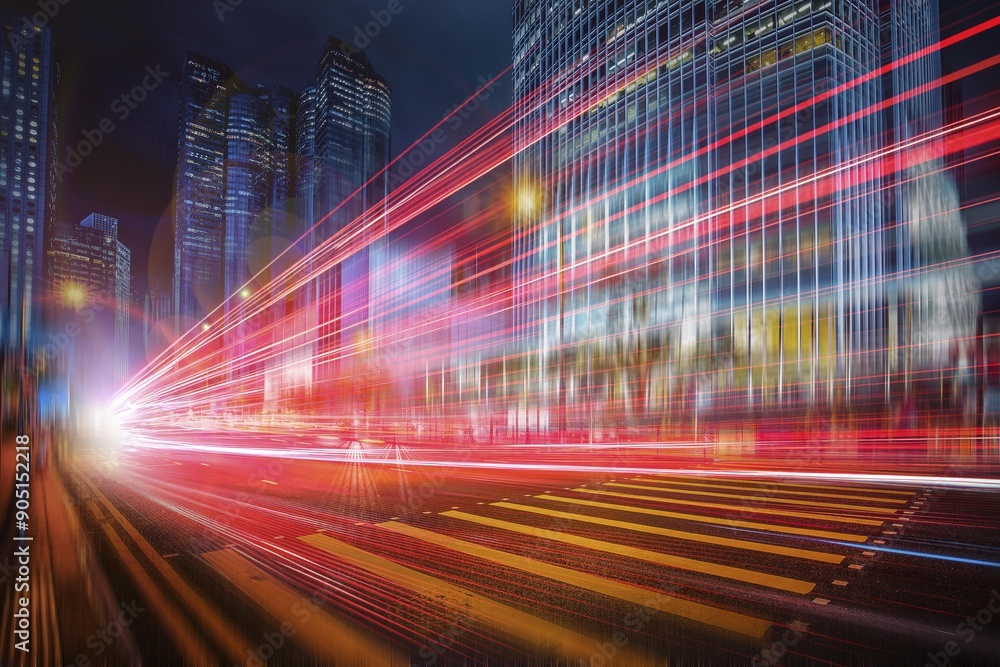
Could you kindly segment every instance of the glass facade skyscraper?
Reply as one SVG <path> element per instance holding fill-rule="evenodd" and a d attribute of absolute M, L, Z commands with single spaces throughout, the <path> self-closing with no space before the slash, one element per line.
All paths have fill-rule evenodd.
<path fill-rule="evenodd" d="M 226 211 L 225 167 L 229 100 L 228 86 L 232 85 L 233 73 L 227 66 L 196 54 L 189 54 L 182 72 L 177 166 L 175 178 L 174 227 L 174 311 L 181 323 L 178 336 L 221 303 Z"/>
<path fill-rule="evenodd" d="M 250 88 L 236 77 L 228 66 L 196 54 L 189 54 L 182 77 L 180 133 L 176 182 L 175 225 L 174 306 L 183 328 L 190 327 L 241 288 L 286 245 L 275 240 L 295 233 L 291 214 L 294 172 L 291 151 L 295 109 L 292 92 L 279 86 Z"/>
<path fill-rule="evenodd" d="M 226 200 L 224 278 L 224 295 L 228 297 L 241 289 L 252 278 L 248 254 L 252 240 L 266 238 L 271 234 L 264 224 L 268 219 L 265 213 L 270 200 L 275 171 L 272 135 L 273 114 L 265 99 L 251 92 L 238 92 L 230 96 L 226 134 L 227 146 L 225 169 Z"/>
<path fill-rule="evenodd" d="M 19 348 L 40 333 L 43 284 L 44 237 L 52 216 L 55 184 L 53 177 L 55 135 L 53 98 L 57 79 L 52 30 L 48 27 L 36 26 L 26 18 L 0 10 L 0 25 L 3 37 L 0 44 L 0 300 L 0 334 L 5 352 Z"/>
<path fill-rule="evenodd" d="M 340 361 L 344 346 L 352 346 L 368 335 L 367 324 L 371 316 L 371 262 L 382 242 L 366 243 L 372 231 L 365 216 L 384 204 L 387 193 L 387 175 L 383 172 L 389 161 L 390 140 L 391 94 L 388 84 L 376 72 L 363 52 L 331 36 L 317 68 L 315 83 L 305 88 L 300 96 L 296 143 L 299 163 L 297 191 L 299 208 L 307 228 L 313 228 L 307 250 L 312 250 L 341 231 L 352 221 L 361 220 L 368 231 L 357 240 L 365 246 L 319 276 L 314 285 L 318 321 L 317 346 L 314 353 L 318 381 L 331 381 L 340 375 Z"/>
<path fill-rule="evenodd" d="M 129 370 L 129 341 L 131 293 L 130 251 L 118 238 L 119 221 L 113 217 L 93 212 L 77 224 L 52 224 L 46 250 L 46 289 L 50 293 L 48 318 L 57 336 L 66 336 L 67 329 L 75 331 L 73 343 L 87 346 L 88 354 L 74 354 L 73 381 L 83 390 L 109 392 L 124 384 Z M 113 366 L 113 373 L 109 376 L 106 368 Z"/>
<path fill-rule="evenodd" d="M 892 353 L 908 335 L 900 318 L 894 259 L 910 253 L 881 191 L 889 178 L 879 152 L 892 145 L 886 128 L 900 121 L 878 108 L 893 92 L 932 81 L 939 68 L 931 58 L 883 77 L 871 76 L 888 55 L 898 58 L 936 37 L 936 15 L 924 0 L 884 3 L 867 0 L 741 1 L 614 0 L 610 2 L 518 0 L 514 3 L 515 181 L 519 206 L 515 238 L 516 330 L 523 396 L 518 419 L 542 429 L 565 423 L 589 426 L 608 418 L 642 422 L 702 409 L 749 410 L 884 400 L 898 367 Z M 920 17 L 923 42 L 908 45 L 898 23 Z M 917 135 L 938 119 L 922 117 L 905 135 Z M 910 104 L 910 114 L 934 103 L 927 96 Z"/>
<path fill-rule="evenodd" d="M 296 260 L 341 232 L 347 225 L 384 205 L 388 181 L 382 173 L 389 159 L 391 93 L 385 81 L 375 72 L 363 51 L 330 37 L 312 82 L 297 95 L 282 87 L 247 86 L 225 65 L 191 53 L 182 72 L 180 142 L 176 183 L 174 305 L 182 329 L 188 329 L 223 302 L 226 318 L 245 300 Z M 295 366 L 295 384 L 308 385 L 320 377 L 332 382 L 340 371 L 341 344 L 366 334 L 373 286 L 370 275 L 373 247 L 355 242 L 359 250 L 326 271 L 312 283 L 290 293 L 253 322 L 243 320 L 225 336 L 224 344 L 230 359 L 240 359 L 248 349 L 248 338 L 264 330 L 279 336 L 278 345 L 290 347 L 291 360 L 279 354 L 285 367 Z M 268 392 L 285 392 L 284 380 L 255 364 L 240 365 L 246 377 L 265 377 Z M 254 282 L 254 277 L 298 239 L 298 246 Z M 309 370 L 301 373 L 301 358 Z M 283 320 L 294 312 L 302 315 Z"/>

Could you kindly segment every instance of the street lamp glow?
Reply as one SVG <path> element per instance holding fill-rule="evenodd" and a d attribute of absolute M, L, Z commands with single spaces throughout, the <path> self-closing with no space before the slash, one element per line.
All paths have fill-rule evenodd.
<path fill-rule="evenodd" d="M 534 214 L 538 207 L 538 195 L 534 188 L 522 184 L 516 195 L 518 213 L 526 216 Z"/>
<path fill-rule="evenodd" d="M 75 310 L 79 310 L 85 306 L 89 300 L 89 291 L 86 285 L 70 281 L 63 281 L 57 289 L 59 299 L 62 304 Z"/>
<path fill-rule="evenodd" d="M 243 288 L 240 292 L 240 296 L 244 299 L 248 299 L 251 295 L 251 291 L 247 288 Z"/>

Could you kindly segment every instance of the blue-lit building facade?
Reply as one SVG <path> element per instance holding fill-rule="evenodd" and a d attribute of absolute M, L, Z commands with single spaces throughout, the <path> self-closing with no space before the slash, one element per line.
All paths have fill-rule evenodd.
<path fill-rule="evenodd" d="M 50 362 L 62 358 L 77 396 L 89 400 L 108 396 L 126 381 L 129 371 L 129 335 L 131 315 L 131 252 L 118 238 L 119 222 L 116 218 L 93 212 L 77 224 L 61 222 L 51 224 L 46 246 L 45 288 L 51 296 L 46 301 L 46 317 L 50 332 L 40 350 Z"/>
<path fill-rule="evenodd" d="M 518 0 L 514 4 L 515 179 L 518 207 L 515 224 L 515 346 L 521 398 L 509 421 L 518 428 L 598 427 L 605 423 L 650 424 L 680 416 L 726 412 L 730 414 L 886 401 L 901 382 L 908 339 L 907 298 L 894 273 L 903 261 L 914 262 L 901 205 L 887 206 L 883 188 L 896 186 L 882 154 L 897 136 L 899 119 L 879 107 L 893 92 L 935 80 L 936 56 L 907 69 L 866 78 L 886 62 L 936 39 L 936 10 L 923 1 L 881 3 L 861 0 L 722 1 L 619 0 L 610 2 Z M 897 111 L 922 119 L 905 136 L 918 135 L 936 124 L 934 94 L 925 94 Z"/>
<path fill-rule="evenodd" d="M 367 246 L 330 269 L 310 284 L 290 291 L 250 321 L 233 312 L 292 264 L 370 213 L 384 225 L 384 216 L 375 214 L 385 202 L 387 179 L 380 174 L 389 160 L 391 92 L 362 51 L 331 37 L 317 66 L 315 77 L 296 94 L 280 86 L 247 86 L 224 64 L 190 53 L 182 73 L 181 114 L 175 205 L 174 307 L 180 336 L 223 303 L 218 315 L 200 323 L 204 332 L 231 316 L 241 323 L 225 333 L 221 342 L 227 360 L 242 360 L 227 372 L 231 380 L 237 367 L 246 392 L 261 383 L 266 397 L 286 395 L 292 386 L 309 394 L 315 381 L 336 382 L 342 375 L 343 341 L 354 341 L 367 334 L 371 303 L 371 258 L 375 246 Z M 264 336 L 282 351 L 253 363 L 244 358 L 265 345 Z"/>
<path fill-rule="evenodd" d="M 230 87 L 235 76 L 227 65 L 196 54 L 188 54 L 181 76 L 177 167 L 175 177 L 174 222 L 174 262 L 173 299 L 178 325 L 177 335 L 182 334 L 220 304 L 223 298 L 222 265 L 224 254 L 226 207 L 225 161 L 228 146 L 227 135 Z"/>
<path fill-rule="evenodd" d="M 175 205 L 174 306 L 181 328 L 186 330 L 225 301 L 227 310 L 235 304 L 229 297 L 257 286 L 248 282 L 288 245 L 288 237 L 296 233 L 294 214 L 294 159 L 292 149 L 295 108 L 294 94 L 281 86 L 251 87 L 239 80 L 228 66 L 197 54 L 189 54 L 183 70 L 181 89 L 181 111 Z M 266 283 L 268 276 L 257 282 Z"/>
<path fill-rule="evenodd" d="M 384 209 L 388 183 L 384 170 L 389 160 L 391 121 L 391 92 L 385 80 L 375 71 L 364 52 L 331 36 L 317 67 L 315 82 L 303 89 L 298 101 L 296 148 L 298 210 L 307 229 L 313 229 L 304 250 L 311 251 L 342 232 L 351 223 L 366 230 L 356 243 L 365 242 L 362 249 L 322 273 L 298 301 L 316 305 L 315 345 L 310 354 L 314 364 L 312 379 L 324 385 L 340 382 L 349 371 L 344 361 L 369 339 L 373 285 L 370 276 L 383 242 L 368 243 L 375 231 L 385 229 Z M 324 395 L 332 395 L 328 387 L 323 389 Z"/>
<path fill-rule="evenodd" d="M 267 237 L 270 231 L 265 228 L 266 212 L 272 194 L 271 187 L 275 175 L 271 134 L 273 114 L 266 100 L 251 92 L 238 92 L 230 95 L 226 136 L 225 184 L 226 192 L 225 216 L 224 295 L 229 296 L 242 290 L 252 277 L 249 256 L 251 241 Z"/>
<path fill-rule="evenodd" d="M 44 239 L 47 227 L 52 223 L 55 186 L 54 171 L 55 157 L 54 94 L 58 76 L 54 55 L 54 39 L 50 28 L 33 24 L 28 18 L 0 10 L 0 25 L 3 37 L 0 47 L 0 300 L 0 332 L 4 353 L 20 349 L 42 335 L 42 304 L 45 297 L 43 281 Z"/>

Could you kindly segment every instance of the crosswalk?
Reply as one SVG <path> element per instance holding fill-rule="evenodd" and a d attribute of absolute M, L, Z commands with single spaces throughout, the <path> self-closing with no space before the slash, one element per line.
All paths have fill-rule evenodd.
<path fill-rule="evenodd" d="M 648 474 L 561 490 L 527 493 L 521 498 L 485 499 L 480 503 L 370 524 L 378 542 L 395 546 L 391 556 L 374 552 L 370 542 L 358 547 L 348 536 L 317 533 L 300 536 L 299 542 L 405 589 L 425 594 L 433 590 L 438 600 L 499 629 L 529 648 L 553 647 L 572 660 L 590 655 L 599 638 L 587 637 L 572 629 L 492 599 L 489 594 L 457 584 L 448 568 L 428 572 L 427 553 L 441 553 L 440 561 L 462 562 L 473 572 L 477 563 L 509 573 L 512 583 L 525 574 L 574 591 L 650 608 L 674 618 L 754 641 L 764 641 L 774 625 L 788 620 L 769 617 L 766 605 L 740 605 L 743 592 L 787 596 L 792 604 L 827 604 L 823 591 L 844 584 L 858 557 L 871 541 L 884 545 L 893 522 L 910 521 L 921 489 L 842 485 L 838 486 L 727 477 Z M 648 580 L 677 581 L 677 585 L 657 591 Z M 652 572 L 649 579 L 637 581 L 626 572 Z M 420 554 L 411 568 L 399 554 Z M 523 548 L 526 542 L 541 545 L 531 552 Z M 712 587 L 727 594 L 704 595 Z M 599 560 L 605 567 L 589 567 Z M 646 664 L 636 655 L 634 664 Z"/>

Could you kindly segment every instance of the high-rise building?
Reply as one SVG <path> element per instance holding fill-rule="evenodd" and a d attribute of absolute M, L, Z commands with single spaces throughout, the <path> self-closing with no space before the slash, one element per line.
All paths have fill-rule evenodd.
<path fill-rule="evenodd" d="M 940 140 L 921 140 L 962 116 L 944 105 L 945 99 L 962 104 L 953 97 L 960 87 L 936 85 L 943 72 L 938 55 L 908 60 L 911 53 L 934 46 L 940 37 L 937 1 L 931 0 L 883 0 L 881 18 L 884 62 L 899 63 L 883 78 L 886 98 L 900 97 L 885 108 L 892 144 L 914 143 L 914 150 L 902 152 L 900 170 L 886 174 L 889 219 L 896 223 L 891 229 L 895 252 L 889 257 L 902 280 L 894 295 L 898 304 L 893 318 L 906 323 L 903 337 L 890 343 L 890 362 L 904 369 L 908 387 L 914 377 L 940 386 L 941 368 L 969 367 L 973 364 L 975 335 L 980 307 L 980 283 L 969 260 L 969 246 L 961 206 L 958 184 L 964 176 L 964 153 L 947 155 Z"/>
<path fill-rule="evenodd" d="M 297 231 L 294 222 L 294 163 L 292 155 L 295 110 L 293 93 L 283 87 L 249 87 L 239 80 L 228 66 L 197 54 L 189 54 L 183 72 L 181 91 L 180 134 L 176 180 L 174 309 L 187 328 L 236 293 L 288 244 L 283 240 Z"/>
<path fill-rule="evenodd" d="M 174 225 L 174 309 L 182 330 L 192 326 L 221 303 L 226 212 L 225 162 L 227 149 L 227 131 L 230 87 L 233 81 L 233 73 L 226 65 L 196 54 L 189 53 L 182 72 L 180 99 L 178 152 L 175 180 Z"/>
<path fill-rule="evenodd" d="M 271 113 L 270 143 L 272 150 L 273 177 L 271 183 L 267 225 L 268 231 L 272 238 L 271 256 L 284 249 L 281 247 L 274 247 L 273 243 L 285 244 L 298 238 L 302 231 L 294 219 L 295 176 L 294 143 L 294 134 L 296 111 L 294 94 L 284 87 L 272 86 L 263 89 L 260 93 L 269 106 Z"/>
<path fill-rule="evenodd" d="M 307 253 L 385 202 L 387 179 L 381 174 L 389 159 L 390 90 L 361 51 L 330 37 L 313 82 L 296 97 L 284 87 L 247 87 L 223 64 L 190 53 L 184 69 L 181 93 L 181 121 L 176 193 L 174 305 L 186 328 L 225 301 L 226 314 L 289 264 L 282 260 L 254 281 L 254 277 L 298 239 L 301 243 L 289 255 Z M 328 381 L 341 371 L 337 362 L 343 342 L 364 334 L 370 314 L 372 284 L 367 239 L 358 239 L 359 251 L 251 322 L 241 322 L 223 342 L 229 356 L 242 359 L 250 335 L 263 330 L 280 331 L 283 344 L 296 341 L 290 364 L 300 369 L 303 356 L 318 359 Z M 268 376 L 268 392 L 281 394 L 288 387 L 283 378 Z M 259 367 L 248 363 L 233 366 L 248 377 L 262 377 Z M 311 385 L 314 375 L 310 367 L 306 381 L 296 369 L 295 385 Z M 308 312 L 307 316 L 288 319 L 292 313 Z"/>
<path fill-rule="evenodd" d="M 53 175 L 55 135 L 53 98 L 58 74 L 54 58 L 54 40 L 50 27 L 37 26 L 27 18 L 0 10 L 0 25 L 3 37 L 0 44 L 0 300 L 0 343 L 5 351 L 19 348 L 40 333 L 43 278 L 44 237 L 52 216 L 55 185 Z"/>
<path fill-rule="evenodd" d="M 251 277 L 250 247 L 253 240 L 267 238 L 270 234 L 268 214 L 265 213 L 271 198 L 275 172 L 273 158 L 272 136 L 273 114 L 265 99 L 251 92 L 238 92 L 230 96 L 226 135 L 227 143 L 225 170 L 226 203 L 225 228 L 224 296 L 228 297 L 243 288 Z"/>
<path fill-rule="evenodd" d="M 316 189 L 321 173 L 319 162 L 315 160 L 316 150 L 316 88 L 312 85 L 304 87 L 299 93 L 297 101 L 297 111 L 294 121 L 294 160 L 295 178 L 292 185 L 295 196 L 295 213 L 305 226 L 304 232 L 309 229 L 318 218 L 316 211 Z M 312 248 L 312 233 L 301 243 L 301 250 L 307 254 Z"/>
<path fill-rule="evenodd" d="M 53 223 L 46 251 L 46 274 L 47 290 L 50 294 L 48 319 L 57 338 L 72 348 L 74 382 L 88 390 L 109 391 L 119 386 L 126 380 L 129 369 L 129 330 L 131 310 L 130 250 L 117 239 L 118 219 L 93 212 L 78 224 Z M 109 378 L 107 369 L 110 365 L 114 369 Z"/>
<path fill-rule="evenodd" d="M 318 308 L 317 380 L 332 379 L 340 372 L 337 359 L 344 347 L 355 345 L 367 335 L 366 327 L 371 315 L 371 256 L 376 250 L 369 246 L 369 239 L 375 229 L 367 224 L 366 214 L 385 221 L 379 207 L 383 205 L 387 194 L 387 179 L 384 170 L 389 161 L 391 97 L 389 86 L 375 71 L 364 53 L 330 36 L 325 52 L 318 65 L 315 83 L 305 88 L 300 95 L 296 143 L 299 163 L 296 188 L 300 212 L 307 226 L 313 228 L 308 251 L 334 236 L 353 220 L 364 220 L 367 236 L 357 238 L 358 251 L 321 275 L 314 286 Z"/>
<path fill-rule="evenodd" d="M 887 175 L 876 153 L 887 145 L 886 123 L 902 138 L 922 133 L 935 117 L 916 119 L 934 103 L 924 99 L 885 115 L 879 105 L 896 91 L 933 80 L 935 65 L 924 62 L 882 80 L 870 76 L 888 52 L 897 59 L 908 49 L 905 30 L 924 30 L 921 45 L 937 33 L 927 8 L 934 0 L 674 1 L 619 0 L 612 2 L 518 0 L 514 1 L 515 181 L 519 206 L 516 241 L 516 327 L 524 388 L 519 426 L 591 425 L 612 418 L 632 423 L 711 408 L 801 407 L 844 400 L 882 399 L 895 378 L 889 343 L 899 338 L 892 256 L 908 255 L 906 235 L 891 235 L 882 189 Z M 919 27 L 902 25 L 919 16 Z"/>
<path fill-rule="evenodd" d="M 131 251 L 120 240 L 116 243 L 115 334 L 116 353 L 115 358 L 115 377 L 120 387 L 128 377 L 130 368 L 130 330 L 132 295 L 131 282 Z"/>

